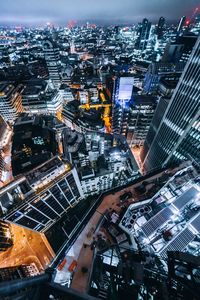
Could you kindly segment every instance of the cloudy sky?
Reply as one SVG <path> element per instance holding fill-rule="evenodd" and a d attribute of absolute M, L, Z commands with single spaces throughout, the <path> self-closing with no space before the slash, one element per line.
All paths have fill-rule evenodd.
<path fill-rule="evenodd" d="M 88 20 L 115 23 L 121 23 L 138 22 L 144 17 L 146 17 L 153 21 L 158 19 L 161 15 L 165 17 L 169 20 L 175 20 L 183 15 L 192 16 L 192 11 L 199 5 L 200 7 L 200 0 L 4 0 L 0 0 L 0 24 L 6 23 L 13 24 L 41 25 L 47 22 L 51 22 L 55 24 L 65 24 L 70 20 L 84 21 Z"/>

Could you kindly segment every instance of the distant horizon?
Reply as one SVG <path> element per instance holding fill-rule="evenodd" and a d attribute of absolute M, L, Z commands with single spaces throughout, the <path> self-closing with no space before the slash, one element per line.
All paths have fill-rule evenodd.
<path fill-rule="evenodd" d="M 9 22 L 0 22 L 0 27 L 8 27 L 12 28 L 17 27 L 31 28 L 44 27 L 48 25 L 56 28 L 59 27 L 67 27 L 70 22 L 75 22 L 74 26 L 73 27 L 86 25 L 88 22 L 90 25 L 105 26 L 132 26 L 136 25 L 141 22 L 144 18 L 149 19 L 147 20 L 153 24 L 151 25 L 155 25 L 157 24 L 160 17 L 164 17 L 167 25 L 174 25 L 178 23 L 181 17 L 178 19 L 171 20 L 167 19 L 163 16 L 160 16 L 157 20 L 155 19 L 151 19 L 146 16 L 145 16 L 139 21 L 133 20 L 125 21 L 121 20 L 117 21 L 112 20 L 108 21 L 102 20 L 68 20 L 56 23 L 50 21 L 33 24 L 20 22 L 13 23 Z"/>
<path fill-rule="evenodd" d="M 56 0 L 14 0 L 8 0 L 0 2 L 0 25 L 9 26 L 22 26 L 33 27 L 44 26 L 48 21 L 56 26 L 65 26 L 69 21 L 74 20 L 78 22 L 78 24 L 82 24 L 88 21 L 92 23 L 103 25 L 126 25 L 136 24 L 146 17 L 150 22 L 157 23 L 159 18 L 162 16 L 166 19 L 167 23 L 172 23 L 177 22 L 184 15 L 190 20 L 194 18 L 195 9 L 197 9 L 196 13 L 200 13 L 200 4 L 199 0 L 122 0 Z"/>

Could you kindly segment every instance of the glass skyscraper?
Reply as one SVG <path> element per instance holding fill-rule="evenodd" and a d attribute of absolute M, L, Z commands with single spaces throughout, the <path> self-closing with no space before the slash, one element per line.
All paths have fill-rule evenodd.
<path fill-rule="evenodd" d="M 200 162 L 200 96 L 200 38 L 198 38 L 191 55 L 187 63 L 177 86 L 169 103 L 164 109 L 164 113 L 160 121 L 154 119 L 151 124 L 141 155 L 141 159 L 143 164 L 144 170 L 148 172 L 153 169 L 167 165 L 173 162 L 178 162 L 189 159 L 196 162 Z"/>

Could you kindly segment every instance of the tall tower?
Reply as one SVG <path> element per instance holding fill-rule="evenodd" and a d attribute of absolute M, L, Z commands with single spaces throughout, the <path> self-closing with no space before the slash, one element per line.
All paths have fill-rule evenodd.
<path fill-rule="evenodd" d="M 153 121 L 151 125 L 141 153 L 141 158 L 144 168 L 147 172 L 153 169 L 167 165 L 171 163 L 189 159 L 193 160 L 199 163 L 200 161 L 200 91 L 199 87 L 200 75 L 200 36 L 195 45 L 192 53 L 187 63 L 177 86 L 169 103 L 164 110 L 163 117 L 157 120 L 156 129 Z M 155 129 L 153 135 L 151 135 L 153 131 L 152 129 Z"/>
<path fill-rule="evenodd" d="M 177 33 L 179 34 L 181 32 L 184 25 L 186 21 L 186 16 L 182 16 L 179 22 L 177 29 Z"/>
<path fill-rule="evenodd" d="M 196 15 L 192 30 L 191 31 L 196 34 L 198 35 L 200 32 L 200 14 Z"/>
<path fill-rule="evenodd" d="M 165 18 L 164 17 L 160 17 L 160 18 L 158 22 L 157 31 L 157 35 L 158 39 L 161 39 L 163 36 L 163 32 L 165 24 Z"/>
<path fill-rule="evenodd" d="M 132 77 L 121 77 L 121 78 L 116 79 L 115 84 L 113 96 L 113 106 L 112 127 L 113 133 L 119 134 L 126 135 L 128 127 L 129 110 L 130 104 L 132 97 L 133 86 L 134 82 L 134 78 Z"/>
<path fill-rule="evenodd" d="M 133 89 L 134 91 L 134 77 L 119 77 L 115 82 L 115 87 L 113 95 L 112 125 L 112 129 L 113 133 L 123 135 L 126 137 L 127 141 L 130 146 L 134 145 L 139 144 L 141 145 L 144 141 L 150 125 L 156 105 L 156 97 L 149 95 L 135 95 Z"/>
<path fill-rule="evenodd" d="M 51 79 L 53 83 L 55 88 L 57 89 L 60 87 L 61 81 L 61 67 L 59 51 L 57 44 L 52 40 L 45 40 L 43 44 L 43 48 L 44 54 L 48 69 L 49 74 L 49 78 Z"/>
<path fill-rule="evenodd" d="M 136 48 L 141 50 L 145 50 L 148 42 L 151 26 L 151 23 L 147 20 L 149 19 L 144 18 L 142 23 L 139 24 L 139 28 L 138 32 L 139 34 L 136 44 Z"/>

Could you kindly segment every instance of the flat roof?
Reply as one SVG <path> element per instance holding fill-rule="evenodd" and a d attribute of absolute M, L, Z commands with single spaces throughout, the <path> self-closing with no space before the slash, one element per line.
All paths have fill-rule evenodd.
<path fill-rule="evenodd" d="M 134 82 L 134 77 L 121 77 L 119 83 L 119 90 L 118 99 L 121 100 L 130 100 L 132 95 L 132 93 Z"/>
<path fill-rule="evenodd" d="M 141 225 L 141 229 L 147 237 L 148 237 L 153 234 L 156 230 L 167 222 L 173 214 L 172 209 L 171 211 L 170 207 L 166 207 L 163 209 L 155 215 L 147 222 L 142 226 Z"/>
<path fill-rule="evenodd" d="M 200 194 L 199 190 L 198 190 L 193 186 L 190 188 L 184 193 L 174 201 L 173 202 L 172 204 L 179 210 L 181 210 L 189 203 L 193 200 L 198 197 L 200 198 Z"/>
<path fill-rule="evenodd" d="M 31 171 L 26 174 L 26 177 L 29 183 L 31 184 L 36 181 L 37 181 L 43 177 L 47 174 L 51 173 L 54 170 L 63 165 L 63 162 L 56 156 L 39 166 L 35 168 Z"/>

